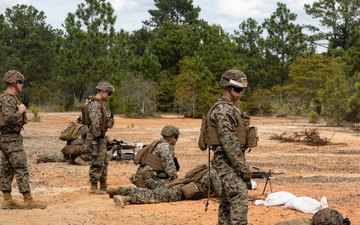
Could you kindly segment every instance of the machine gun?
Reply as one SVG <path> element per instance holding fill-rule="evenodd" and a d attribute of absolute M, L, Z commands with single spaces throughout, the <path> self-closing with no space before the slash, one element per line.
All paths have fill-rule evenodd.
<path fill-rule="evenodd" d="M 272 172 L 270 169 L 269 172 L 262 171 L 261 172 L 259 168 L 255 167 L 252 167 L 257 171 L 252 172 L 251 178 L 254 179 L 266 179 L 266 181 L 262 194 L 263 195 L 266 189 L 268 182 L 270 186 L 270 191 L 272 194 L 272 190 L 271 177 L 272 175 L 283 174 L 285 173 L 279 172 Z"/>
<path fill-rule="evenodd" d="M 136 153 L 136 145 L 129 145 L 125 142 L 123 140 L 119 140 L 119 141 L 115 139 L 114 138 L 112 142 L 107 142 L 106 146 L 108 151 L 112 150 L 112 160 L 132 160 L 134 157 Z M 116 148 L 113 147 L 116 146 Z"/>

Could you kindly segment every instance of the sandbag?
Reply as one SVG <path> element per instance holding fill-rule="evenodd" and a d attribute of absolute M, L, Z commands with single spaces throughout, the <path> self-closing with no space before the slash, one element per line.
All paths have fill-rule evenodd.
<path fill-rule="evenodd" d="M 322 197 L 320 202 L 312 198 L 308 197 L 297 197 L 297 198 L 289 200 L 284 206 L 286 208 L 294 209 L 305 213 L 315 213 L 321 209 L 329 207 L 328 206 L 328 205 L 326 197 Z"/>
<path fill-rule="evenodd" d="M 271 193 L 267 196 L 265 200 L 257 200 L 255 201 L 255 205 L 275 206 L 279 206 L 283 205 L 287 202 L 292 199 L 295 199 L 296 197 L 295 195 L 289 192 L 284 191 L 280 191 L 280 192 Z"/>

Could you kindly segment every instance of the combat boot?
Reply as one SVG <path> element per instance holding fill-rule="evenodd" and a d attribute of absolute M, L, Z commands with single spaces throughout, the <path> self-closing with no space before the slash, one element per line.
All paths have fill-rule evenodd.
<path fill-rule="evenodd" d="M 68 161 L 69 163 L 73 165 L 77 165 L 76 159 L 75 161 L 73 158 L 69 158 Z"/>
<path fill-rule="evenodd" d="M 23 205 L 22 207 L 21 205 L 17 203 L 12 199 L 11 192 L 3 192 L 3 201 L 1 207 L 3 209 L 23 209 Z"/>
<path fill-rule="evenodd" d="M 43 203 L 39 201 L 35 201 L 32 197 L 30 192 L 25 192 L 24 194 L 23 192 L 24 202 L 24 208 L 27 209 L 44 209 L 48 206 L 47 205 L 46 203 Z"/>
<path fill-rule="evenodd" d="M 89 165 L 89 163 L 88 163 L 83 159 L 80 157 L 78 157 L 74 160 L 78 165 L 85 166 Z"/>
<path fill-rule="evenodd" d="M 92 194 L 106 194 L 106 191 L 103 191 L 99 189 L 98 190 L 97 183 L 91 183 L 91 187 L 89 193 Z"/>
<path fill-rule="evenodd" d="M 125 204 L 131 200 L 130 196 L 124 196 L 118 195 L 114 195 L 113 197 L 113 201 L 117 204 L 116 205 L 121 207 L 124 208 Z"/>
<path fill-rule="evenodd" d="M 100 190 L 105 191 L 107 190 L 107 185 L 106 181 L 100 181 Z"/>
<path fill-rule="evenodd" d="M 118 188 L 116 187 L 108 186 L 106 190 L 107 194 L 109 194 L 109 198 L 113 198 L 113 196 L 118 194 Z"/>
<path fill-rule="evenodd" d="M 43 163 L 44 161 L 42 155 L 37 155 L 36 158 L 36 163 Z"/>

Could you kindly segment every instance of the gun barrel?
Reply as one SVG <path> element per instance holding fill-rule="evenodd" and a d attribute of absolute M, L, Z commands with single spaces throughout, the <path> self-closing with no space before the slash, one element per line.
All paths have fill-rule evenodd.
<path fill-rule="evenodd" d="M 271 176 L 271 173 L 263 172 L 253 172 L 251 176 L 253 178 L 266 178 Z"/>

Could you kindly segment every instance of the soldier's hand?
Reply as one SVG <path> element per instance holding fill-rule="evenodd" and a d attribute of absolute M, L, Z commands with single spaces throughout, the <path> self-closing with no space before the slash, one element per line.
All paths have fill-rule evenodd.
<path fill-rule="evenodd" d="M 248 170 L 242 174 L 242 178 L 244 182 L 249 182 L 251 179 L 251 173 L 252 175 L 251 171 Z"/>
<path fill-rule="evenodd" d="M 23 104 L 19 104 L 18 107 L 19 112 L 21 113 L 25 112 L 26 108 L 27 107 Z"/>

